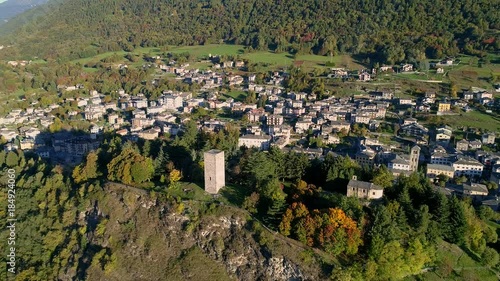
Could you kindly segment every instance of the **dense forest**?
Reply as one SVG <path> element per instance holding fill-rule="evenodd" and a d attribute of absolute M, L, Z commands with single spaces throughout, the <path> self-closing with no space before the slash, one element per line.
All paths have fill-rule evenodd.
<path fill-rule="evenodd" d="M 382 0 L 377 1 L 309 0 L 305 1 L 223 0 L 168 0 L 135 1 L 129 0 L 101 1 L 88 0 L 54 0 L 47 6 L 37 8 L 5 25 L 3 44 L 12 44 L 16 47 L 2 53 L 3 57 L 37 57 L 66 60 L 92 56 L 101 52 L 133 49 L 142 46 L 189 45 L 216 43 L 222 42 L 247 45 L 250 52 L 254 49 L 263 50 L 268 49 L 278 52 L 330 54 L 343 53 L 359 54 L 378 62 L 389 63 L 421 60 L 426 57 L 438 58 L 463 52 L 480 56 L 491 50 L 499 50 L 498 30 L 500 26 L 499 1 L 481 0 L 438 1 Z"/>

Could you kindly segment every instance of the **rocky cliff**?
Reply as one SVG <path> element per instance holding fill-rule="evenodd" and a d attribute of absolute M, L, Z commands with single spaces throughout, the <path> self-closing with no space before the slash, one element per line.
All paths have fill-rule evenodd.
<path fill-rule="evenodd" d="M 87 243 L 75 274 L 88 280 L 272 280 L 316 280 L 325 279 L 313 251 L 266 229 L 242 211 L 236 208 L 212 202 L 186 202 L 170 199 L 164 199 L 165 195 L 152 194 L 139 190 L 112 185 L 107 185 L 104 189 L 95 192 L 80 213 L 79 223 L 86 232 Z"/>

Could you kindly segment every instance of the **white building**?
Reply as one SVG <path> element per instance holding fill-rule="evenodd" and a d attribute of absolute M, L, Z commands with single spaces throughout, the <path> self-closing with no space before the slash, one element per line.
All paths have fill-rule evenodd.
<path fill-rule="evenodd" d="M 245 135 L 240 137 L 238 142 L 238 146 L 245 146 L 249 148 L 255 147 L 261 150 L 265 150 L 269 149 L 270 146 L 271 136 L 266 136 L 268 135 L 263 136 L 259 135 Z"/>
<path fill-rule="evenodd" d="M 481 176 L 483 171 L 484 165 L 482 164 L 478 161 L 472 158 L 467 158 L 463 157 L 454 162 L 453 165 L 452 165 L 455 171 L 455 176 L 460 176 L 464 175 L 469 176 L 477 176 L 477 177 Z"/>
<path fill-rule="evenodd" d="M 448 126 L 444 126 L 436 129 L 435 141 L 439 143 L 446 144 L 448 144 L 452 136 L 452 129 Z"/>
<path fill-rule="evenodd" d="M 37 136 L 41 133 L 40 130 L 39 130 L 35 128 L 31 128 L 25 132 L 25 136 L 29 138 L 36 139 Z"/>
<path fill-rule="evenodd" d="M 388 167 L 390 170 L 403 171 L 411 171 L 411 164 L 409 160 L 402 157 L 398 155 L 396 155 L 396 157 L 390 161 L 389 160 Z"/>
<path fill-rule="evenodd" d="M 1 130 L 0 131 L 0 135 L 4 137 L 6 139 L 4 140 L 10 141 L 14 139 L 18 136 L 17 132 L 13 131 L 14 130 L 3 129 Z"/>
<path fill-rule="evenodd" d="M 494 144 L 495 142 L 495 134 L 491 134 L 491 133 L 489 134 L 483 134 L 482 137 L 482 143 L 485 144 Z"/>
<path fill-rule="evenodd" d="M 134 98 L 136 99 L 132 99 L 131 104 L 132 107 L 137 108 L 144 108 L 148 106 L 148 101 L 144 98 Z"/>
<path fill-rule="evenodd" d="M 170 109 L 174 110 L 179 108 L 183 106 L 183 101 L 182 97 L 178 96 L 170 95 L 166 95 L 163 100 L 164 100 L 165 105 L 166 109 Z"/>

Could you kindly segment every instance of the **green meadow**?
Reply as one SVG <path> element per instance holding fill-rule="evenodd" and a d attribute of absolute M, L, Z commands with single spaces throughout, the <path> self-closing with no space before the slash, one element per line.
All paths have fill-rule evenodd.
<path fill-rule="evenodd" d="M 201 59 L 206 58 L 210 55 L 232 56 L 237 59 L 242 59 L 247 60 L 251 63 L 259 64 L 267 70 L 278 68 L 284 68 L 296 63 L 306 69 L 323 68 L 327 62 L 334 63 L 336 67 L 347 67 L 357 69 L 363 68 L 363 66 L 356 62 L 348 55 L 340 55 L 331 57 L 308 54 L 295 56 L 286 52 L 278 53 L 270 51 L 260 51 L 246 52 L 244 45 L 214 44 L 208 45 L 186 46 L 179 47 L 177 46 L 167 46 L 160 48 L 153 47 L 151 48 L 138 48 L 130 53 L 141 58 L 145 55 L 161 55 L 165 53 L 174 53 L 172 54 L 188 53 L 197 61 L 190 63 L 190 67 L 202 68 L 206 68 L 211 65 L 200 61 Z M 121 56 L 124 59 L 114 62 L 114 64 L 125 63 L 134 66 L 143 64 L 143 59 L 131 64 L 125 57 L 130 52 L 120 51 L 117 52 L 108 52 L 91 57 L 74 60 L 71 62 L 82 64 L 96 63 L 102 60 L 115 55 Z"/>

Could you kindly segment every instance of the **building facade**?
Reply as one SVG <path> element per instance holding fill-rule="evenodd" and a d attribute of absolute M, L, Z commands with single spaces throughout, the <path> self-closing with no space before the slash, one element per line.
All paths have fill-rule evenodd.
<path fill-rule="evenodd" d="M 491 133 L 489 134 L 483 134 L 482 137 L 482 143 L 485 144 L 494 144 L 495 142 L 495 134 L 491 134 Z"/>
<path fill-rule="evenodd" d="M 355 179 L 349 181 L 347 188 L 347 196 L 350 197 L 356 197 L 366 199 L 378 199 L 382 197 L 383 195 L 383 188 L 379 186 L 369 182 L 359 181 Z"/>
<path fill-rule="evenodd" d="M 479 177 L 481 176 L 483 171 L 484 165 L 482 164 L 478 161 L 472 158 L 462 158 L 453 163 L 453 167 L 455 171 L 455 176 L 463 176 L 461 175 Z"/>
<path fill-rule="evenodd" d="M 220 189 L 225 186 L 225 164 L 224 151 L 214 149 L 204 153 L 204 167 L 205 187 L 205 191 L 212 194 L 217 194 Z"/>
<path fill-rule="evenodd" d="M 271 136 L 267 135 L 252 135 L 248 135 L 240 136 L 239 140 L 238 141 L 238 147 L 245 146 L 249 148 L 250 148 L 254 147 L 259 149 L 260 150 L 268 150 L 270 146 L 271 140 Z"/>
<path fill-rule="evenodd" d="M 432 164 L 428 164 L 427 167 L 427 172 L 426 174 L 428 178 L 435 178 L 439 175 L 443 174 L 449 178 L 453 178 L 454 174 L 454 169 L 453 167 L 448 165 Z"/>

